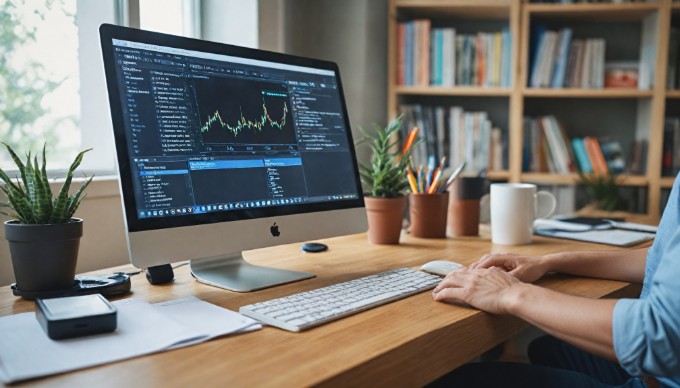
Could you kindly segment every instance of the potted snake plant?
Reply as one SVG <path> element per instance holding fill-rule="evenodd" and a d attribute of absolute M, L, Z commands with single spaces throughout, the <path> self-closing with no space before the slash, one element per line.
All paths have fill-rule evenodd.
<path fill-rule="evenodd" d="M 0 202 L 0 213 L 14 218 L 4 223 L 5 236 L 9 243 L 9 248 L 18 289 L 23 292 L 36 292 L 68 289 L 74 284 L 80 237 L 82 236 L 83 220 L 72 217 L 85 196 L 85 190 L 92 180 L 91 176 L 73 193 L 69 194 L 74 172 L 81 162 L 85 153 L 91 149 L 80 152 L 68 169 L 61 189 L 53 195 L 47 175 L 45 146 L 42 151 L 42 164 L 38 163 L 38 157 L 27 153 L 24 163 L 9 145 L 2 143 L 8 151 L 18 170 L 18 175 L 14 180 L 0 168 L 0 188 L 6 196 L 6 202 Z"/>
<path fill-rule="evenodd" d="M 404 143 L 403 149 L 399 150 L 398 134 L 402 126 L 401 116 L 394 119 L 384 128 L 374 124 L 375 133 L 370 133 L 363 128 L 359 128 L 364 136 L 356 145 L 366 144 L 372 149 L 370 164 L 360 163 L 360 175 L 369 192 L 365 194 L 365 201 L 369 226 L 368 235 L 370 242 L 376 244 L 398 244 L 401 233 L 404 212 L 407 200 L 405 195 L 409 186 L 406 170 L 409 165 L 412 147 L 416 142 L 417 130 L 412 131 Z"/>

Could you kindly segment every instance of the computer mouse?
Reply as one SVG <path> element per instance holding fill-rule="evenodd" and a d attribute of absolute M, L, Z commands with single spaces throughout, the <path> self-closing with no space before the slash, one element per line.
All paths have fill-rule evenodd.
<path fill-rule="evenodd" d="M 429 273 L 442 276 L 446 276 L 450 272 L 458 268 L 463 267 L 463 265 L 452 261 L 442 260 L 434 260 L 436 261 L 431 261 L 421 266 L 419 270 Z"/>

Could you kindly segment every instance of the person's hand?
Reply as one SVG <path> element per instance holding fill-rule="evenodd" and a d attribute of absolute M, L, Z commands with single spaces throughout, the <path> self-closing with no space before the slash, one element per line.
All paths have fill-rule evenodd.
<path fill-rule="evenodd" d="M 496 314 L 507 314 L 511 296 L 510 288 L 523 285 L 518 279 L 499 268 L 492 267 L 488 269 L 478 269 L 464 268 L 452 271 L 444 279 L 433 291 L 433 298 L 438 301 L 467 304 L 484 311 Z"/>
<path fill-rule="evenodd" d="M 492 253 L 485 255 L 478 261 L 469 266 L 472 269 L 478 269 L 495 267 L 504 270 L 523 282 L 532 283 L 541 278 L 548 270 L 544 260 L 539 256 L 526 256 L 509 253 Z"/>

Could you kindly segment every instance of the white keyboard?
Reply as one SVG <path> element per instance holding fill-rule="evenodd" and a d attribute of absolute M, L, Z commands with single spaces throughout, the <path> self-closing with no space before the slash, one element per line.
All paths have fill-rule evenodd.
<path fill-rule="evenodd" d="M 255 319 L 263 323 L 291 331 L 297 332 L 400 299 L 434 288 L 443 278 L 408 268 L 400 268 L 321 288 L 241 307 L 240 313 Z"/>

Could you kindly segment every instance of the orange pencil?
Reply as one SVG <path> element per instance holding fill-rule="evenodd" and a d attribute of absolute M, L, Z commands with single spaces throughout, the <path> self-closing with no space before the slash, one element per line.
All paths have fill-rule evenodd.
<path fill-rule="evenodd" d="M 434 174 L 432 181 L 427 191 L 428 194 L 433 194 L 435 191 L 437 189 L 442 170 L 438 167 Z"/>
<path fill-rule="evenodd" d="M 409 133 L 408 137 L 404 143 L 402 150 L 402 155 L 405 155 L 411 147 L 412 146 L 419 131 L 419 127 L 414 127 Z"/>

